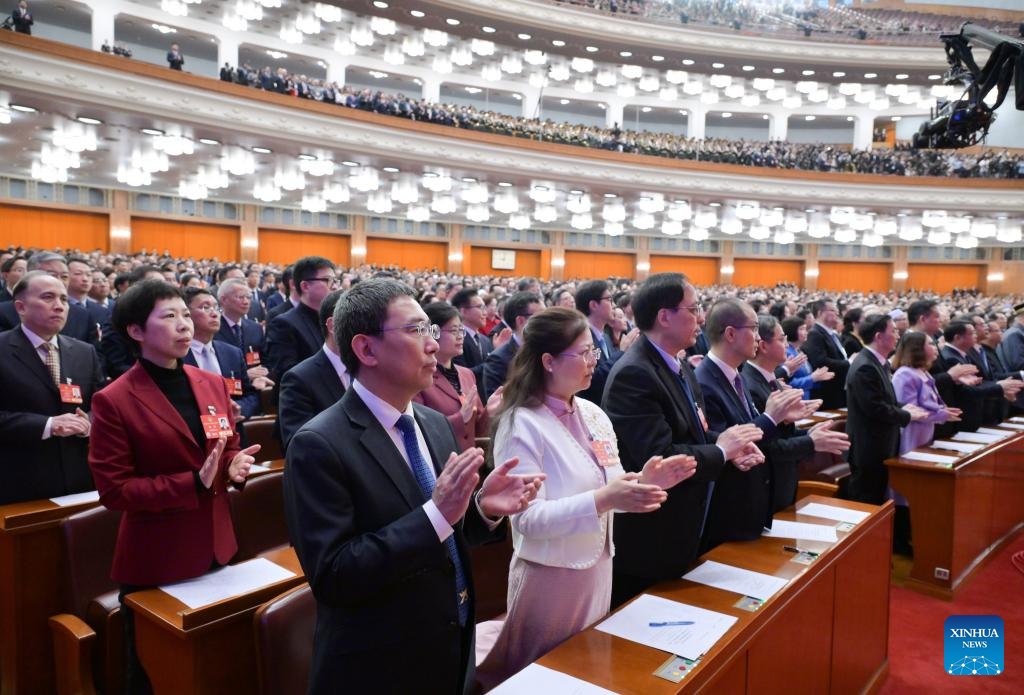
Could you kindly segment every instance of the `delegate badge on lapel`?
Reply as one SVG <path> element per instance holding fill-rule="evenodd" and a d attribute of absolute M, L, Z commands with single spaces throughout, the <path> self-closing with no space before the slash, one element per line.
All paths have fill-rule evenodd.
<path fill-rule="evenodd" d="M 245 353 L 245 357 L 246 365 L 250 367 L 256 366 L 260 365 L 261 361 L 259 352 L 253 351 L 250 346 L 250 351 Z"/>
<path fill-rule="evenodd" d="M 82 404 L 83 402 L 81 387 L 72 383 L 69 377 L 66 383 L 60 384 L 59 387 L 61 402 L 67 404 Z"/>
<path fill-rule="evenodd" d="M 591 439 L 591 446 L 599 465 L 606 468 L 617 465 L 619 461 L 615 454 L 612 444 L 609 440 L 597 439 Z"/>
<path fill-rule="evenodd" d="M 243 395 L 242 380 L 232 377 L 224 377 L 223 379 L 232 397 L 239 397 Z"/>
<path fill-rule="evenodd" d="M 225 415 L 218 413 L 212 404 L 208 408 L 208 414 L 201 416 L 202 425 L 207 439 L 218 439 L 221 435 L 230 436 L 231 432 L 231 427 L 229 419 Z"/>
<path fill-rule="evenodd" d="M 708 425 L 702 409 L 700 406 L 695 404 L 700 423 L 705 433 L 708 431 Z"/>

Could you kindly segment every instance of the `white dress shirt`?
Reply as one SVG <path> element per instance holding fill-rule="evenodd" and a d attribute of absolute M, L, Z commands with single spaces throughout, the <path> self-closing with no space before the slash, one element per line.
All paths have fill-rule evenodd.
<path fill-rule="evenodd" d="M 351 380 L 346 368 L 339 355 L 329 348 L 326 342 L 322 348 L 329 361 L 334 368 L 341 382 L 345 389 L 350 388 Z"/>
<path fill-rule="evenodd" d="M 57 348 L 59 347 L 56 334 L 48 342 L 26 327 L 24 323 L 20 323 L 20 328 L 29 340 L 38 356 L 39 356 L 45 367 L 48 354 L 47 348 L 42 347 L 46 342 Z M 51 435 L 53 417 L 49 417 L 45 424 L 41 439 L 46 441 Z M 47 374 L 50 370 L 47 366 Z"/>
<path fill-rule="evenodd" d="M 219 363 L 212 345 L 212 340 L 207 344 L 202 343 L 197 340 L 193 339 L 190 349 L 200 369 L 217 374 L 219 376 L 222 374 Z"/>

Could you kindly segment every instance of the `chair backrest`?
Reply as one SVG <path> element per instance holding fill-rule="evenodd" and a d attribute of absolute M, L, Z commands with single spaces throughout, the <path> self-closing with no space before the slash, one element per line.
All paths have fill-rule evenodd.
<path fill-rule="evenodd" d="M 470 547 L 470 557 L 473 576 L 473 584 L 476 590 L 474 603 L 477 623 L 496 618 L 507 611 L 507 594 L 509 567 L 513 553 L 512 532 L 506 529 L 505 538 L 501 541 Z"/>
<path fill-rule="evenodd" d="M 796 497 L 797 501 L 809 495 L 818 495 L 826 497 L 836 497 L 839 490 L 839 485 L 820 481 L 802 480 L 798 482 Z"/>
<path fill-rule="evenodd" d="M 307 582 L 262 605 L 254 614 L 254 627 L 260 691 L 263 695 L 303 694 L 307 691 L 312 657 L 316 609 L 315 600 Z"/>
<path fill-rule="evenodd" d="M 276 417 L 257 417 L 246 420 L 243 425 L 248 445 L 261 444 L 261 450 L 255 457 L 261 461 L 267 460 L 284 459 L 284 453 L 280 442 L 274 435 Z"/>
<path fill-rule="evenodd" d="M 98 596 L 117 589 L 118 585 L 110 576 L 121 516 L 121 512 L 99 506 L 67 517 L 61 523 L 65 554 L 65 600 L 68 611 L 84 620 L 89 602 Z"/>
<path fill-rule="evenodd" d="M 238 552 L 234 560 L 236 562 L 250 559 L 262 553 L 288 545 L 288 532 L 283 503 L 283 472 L 275 472 L 255 477 L 248 481 L 242 491 L 231 488 L 228 497 L 234 529 L 238 545 Z"/>

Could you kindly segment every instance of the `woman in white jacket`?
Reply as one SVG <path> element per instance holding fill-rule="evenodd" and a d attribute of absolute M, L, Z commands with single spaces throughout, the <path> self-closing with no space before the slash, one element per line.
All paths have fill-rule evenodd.
<path fill-rule="evenodd" d="M 693 475 L 697 463 L 691 456 L 653 457 L 639 474 L 626 474 L 619 462 L 616 440 L 611 423 L 599 406 L 574 395 L 589 386 L 598 355 L 585 316 L 572 308 L 553 307 L 533 316 L 526 326 L 522 342 L 509 371 L 494 440 L 494 459 L 519 458 L 517 473 L 527 475 L 542 472 L 548 477 L 530 507 L 511 518 L 514 548 L 509 577 L 507 616 L 495 645 L 477 671 L 482 683 L 489 689 L 606 614 L 611 601 L 613 512 L 649 512 L 658 509 L 668 495 L 663 491 Z"/>

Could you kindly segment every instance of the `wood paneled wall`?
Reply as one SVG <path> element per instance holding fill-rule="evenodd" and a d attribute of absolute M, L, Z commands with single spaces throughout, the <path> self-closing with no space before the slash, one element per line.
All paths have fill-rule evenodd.
<path fill-rule="evenodd" d="M 735 259 L 734 264 L 734 271 L 731 284 L 738 286 L 756 285 L 761 286 L 773 286 L 778 283 L 794 283 L 803 287 L 803 261 L 748 259 Z"/>
<path fill-rule="evenodd" d="M 526 276 L 535 277 L 546 276 L 547 272 L 542 267 L 540 250 L 524 249 L 510 249 L 516 252 L 515 270 L 500 270 L 491 268 L 492 247 L 474 246 L 466 245 L 463 252 L 463 272 L 467 274 L 509 276 L 521 277 Z"/>
<path fill-rule="evenodd" d="M 443 271 L 447 266 L 448 245 L 444 242 L 427 242 L 398 239 L 376 238 L 368 238 L 366 263 L 384 266 L 396 265 L 411 270 L 430 270 L 436 268 Z"/>
<path fill-rule="evenodd" d="M 132 230 L 131 251 L 136 252 L 144 248 L 150 251 L 163 252 L 166 248 L 173 256 L 186 257 L 214 257 L 224 260 L 240 258 L 239 238 L 240 232 L 238 227 L 232 226 L 142 218 L 133 218 L 131 224 Z"/>
<path fill-rule="evenodd" d="M 34 207 L 25 207 L 10 205 L 0 205 L 0 247 L 15 246 L 34 247 L 46 249 L 79 249 L 85 253 L 98 249 L 109 251 L 109 216 L 103 212 L 99 214 Z"/>
<path fill-rule="evenodd" d="M 650 255 L 650 274 L 666 272 L 680 272 L 685 274 L 694 285 L 701 286 L 712 285 L 718 283 L 719 263 L 719 258 Z"/>
<path fill-rule="evenodd" d="M 955 288 L 962 288 L 981 287 L 984 280 L 985 266 L 979 265 L 935 264 L 919 263 L 909 263 L 908 268 L 908 278 L 906 284 L 907 289 L 930 289 L 939 293 L 946 293 Z"/>
<path fill-rule="evenodd" d="M 825 290 L 849 290 L 869 292 L 887 291 L 892 284 L 892 265 L 888 263 L 867 263 L 845 262 L 819 261 L 818 289 Z"/>
<path fill-rule="evenodd" d="M 262 263 L 276 263 L 282 265 L 289 264 L 304 256 L 317 255 L 326 257 L 338 265 L 347 266 L 351 264 L 351 239 L 348 235 L 289 231 L 283 230 L 259 229 L 258 261 Z"/>
<path fill-rule="evenodd" d="M 564 278 L 569 279 L 585 279 L 615 277 L 628 278 L 634 278 L 636 273 L 636 260 L 634 254 L 624 253 L 608 253 L 566 250 L 565 255 Z"/>

